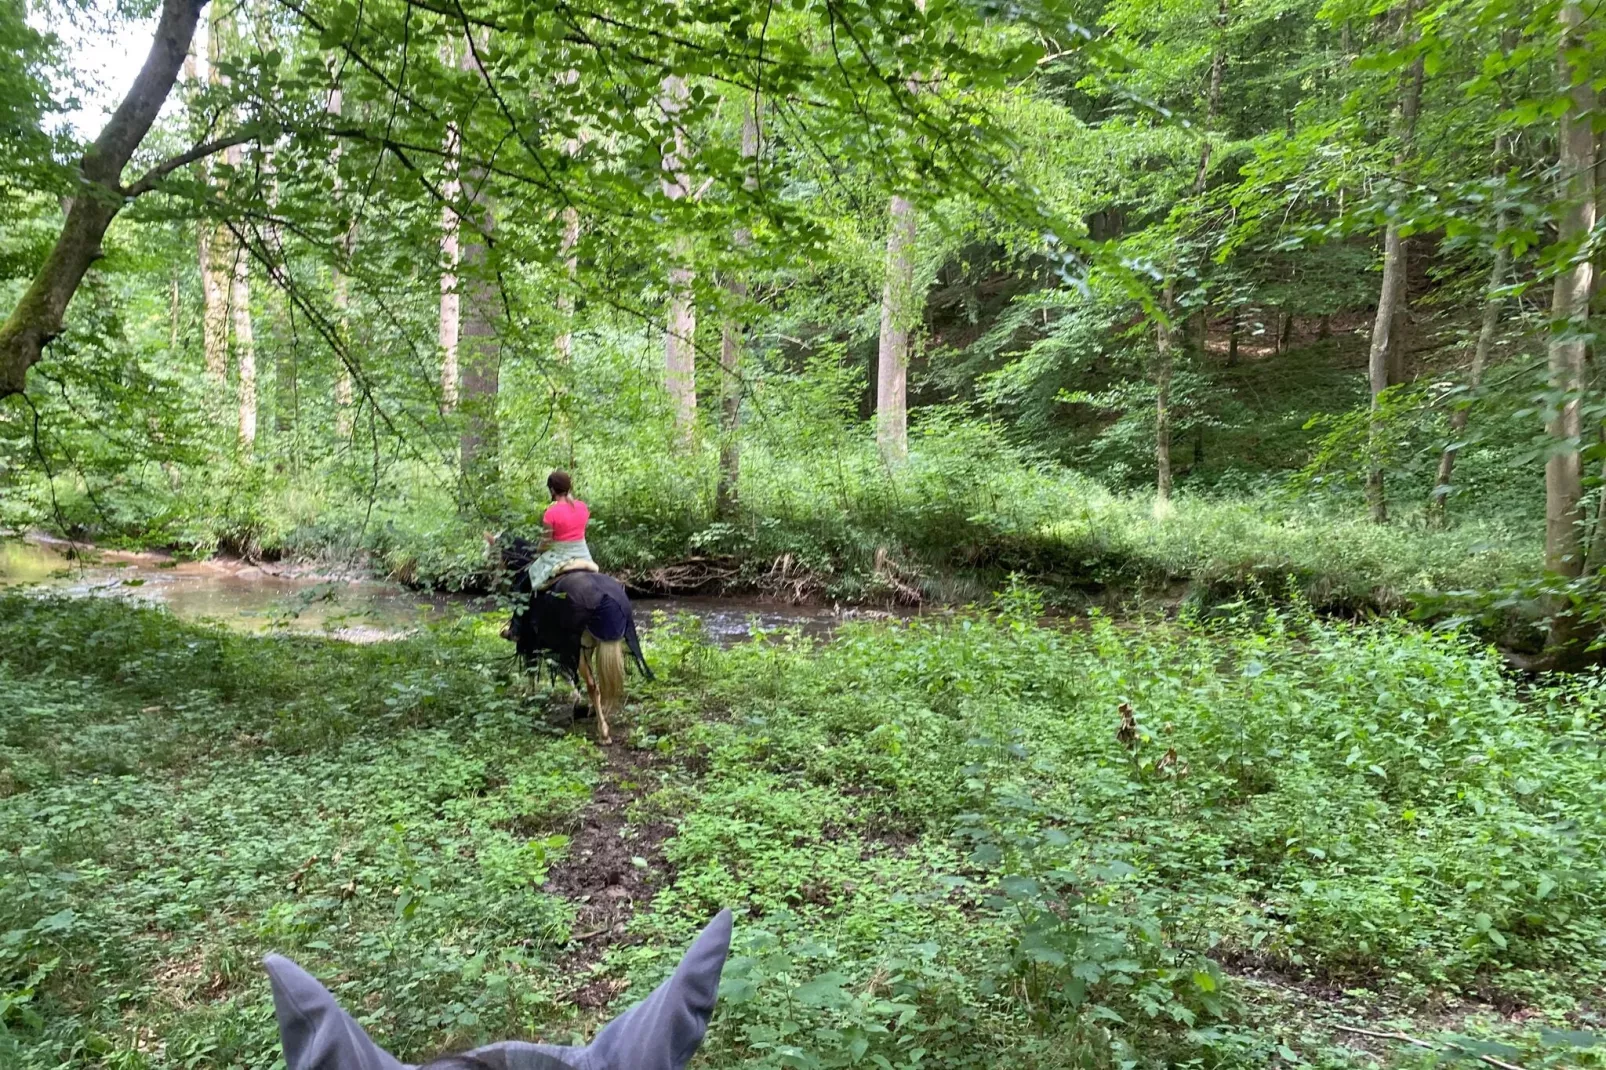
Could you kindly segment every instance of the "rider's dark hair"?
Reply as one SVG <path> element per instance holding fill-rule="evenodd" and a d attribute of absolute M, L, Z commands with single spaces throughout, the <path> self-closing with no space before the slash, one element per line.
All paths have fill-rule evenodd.
<path fill-rule="evenodd" d="M 547 478 L 547 486 L 551 494 L 555 497 L 569 493 L 572 488 L 572 479 L 567 472 L 560 470 L 554 470 Z"/>

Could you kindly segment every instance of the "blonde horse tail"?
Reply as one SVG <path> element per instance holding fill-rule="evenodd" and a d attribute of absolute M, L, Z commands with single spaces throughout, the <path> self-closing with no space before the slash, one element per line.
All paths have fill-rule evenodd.
<path fill-rule="evenodd" d="M 625 677 L 624 644 L 622 640 L 608 641 L 597 641 L 593 651 L 593 661 L 602 709 L 605 716 L 612 716 L 622 709 L 625 693 Z"/>

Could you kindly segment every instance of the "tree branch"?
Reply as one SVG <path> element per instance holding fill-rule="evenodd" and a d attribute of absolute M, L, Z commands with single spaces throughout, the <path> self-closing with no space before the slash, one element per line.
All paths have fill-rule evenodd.
<path fill-rule="evenodd" d="M 264 131 L 258 130 L 253 132 L 241 132 L 198 145 L 155 166 L 134 183 L 123 190 L 124 197 L 133 199 L 156 188 L 160 181 L 173 171 L 231 147 L 258 140 Z"/>
<path fill-rule="evenodd" d="M 125 205 L 126 197 L 120 182 L 123 169 L 148 132 L 175 82 L 206 0 L 164 0 L 148 57 L 128 94 L 85 153 L 80 166 L 80 186 L 72 198 L 59 237 L 29 287 L 0 328 L 0 398 L 24 392 L 27 370 L 40 360 L 46 345 L 61 332 L 66 309 L 92 263 L 102 255 L 101 242 L 108 226 Z"/>

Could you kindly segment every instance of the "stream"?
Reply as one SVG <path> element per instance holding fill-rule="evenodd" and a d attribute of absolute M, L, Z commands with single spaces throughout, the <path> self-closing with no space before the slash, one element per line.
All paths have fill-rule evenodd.
<path fill-rule="evenodd" d="M 114 597 L 163 606 L 177 617 L 249 632 L 284 631 L 319 635 L 350 642 L 372 642 L 400 638 L 419 627 L 464 614 L 495 610 L 495 601 L 488 597 L 419 591 L 360 574 L 349 578 L 306 572 L 289 565 L 253 565 L 229 558 L 186 562 L 159 553 L 114 551 L 78 546 L 45 536 L 0 542 L 0 589 L 24 589 L 86 597 Z M 886 615 L 876 611 L 790 604 L 735 597 L 679 596 L 635 599 L 637 623 L 644 632 L 666 618 L 688 613 L 699 620 L 710 640 L 722 646 L 750 639 L 755 630 L 796 629 L 807 635 L 826 639 L 842 621 Z"/>

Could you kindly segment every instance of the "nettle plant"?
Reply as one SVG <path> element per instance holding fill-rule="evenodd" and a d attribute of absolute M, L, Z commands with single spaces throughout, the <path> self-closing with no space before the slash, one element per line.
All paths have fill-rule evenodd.
<path fill-rule="evenodd" d="M 806 1070 L 863 1065 L 888 1070 L 913 1070 L 927 1063 L 957 1068 L 991 1066 L 987 1046 L 977 1043 L 976 1023 L 983 1013 L 974 983 L 934 941 L 914 944 L 883 953 L 872 964 L 808 933 L 805 922 L 788 912 L 769 915 L 764 929 L 749 932 L 744 951 L 727 962 L 720 993 L 724 1031 L 744 1065 L 791 1067 Z"/>
<path fill-rule="evenodd" d="M 1003 954 L 982 984 L 982 992 L 1014 995 L 1041 1033 L 1069 1033 L 1074 1041 L 1119 1057 L 1130 1057 L 1137 1035 L 1145 1046 L 1214 1039 L 1208 1025 L 1224 1022 L 1232 1009 L 1218 965 L 1206 956 L 1172 944 L 1159 900 L 1133 880 L 1137 870 L 1123 861 L 1091 859 L 1067 829 L 1074 820 L 1045 803 L 1034 781 L 1046 781 L 1055 771 L 1044 759 L 1032 757 L 1021 741 L 978 737 L 967 742 L 977 758 L 963 770 L 973 809 L 956 817 L 956 836 L 969 847 L 970 872 L 954 880 L 986 880 L 982 904 L 1007 934 Z"/>

